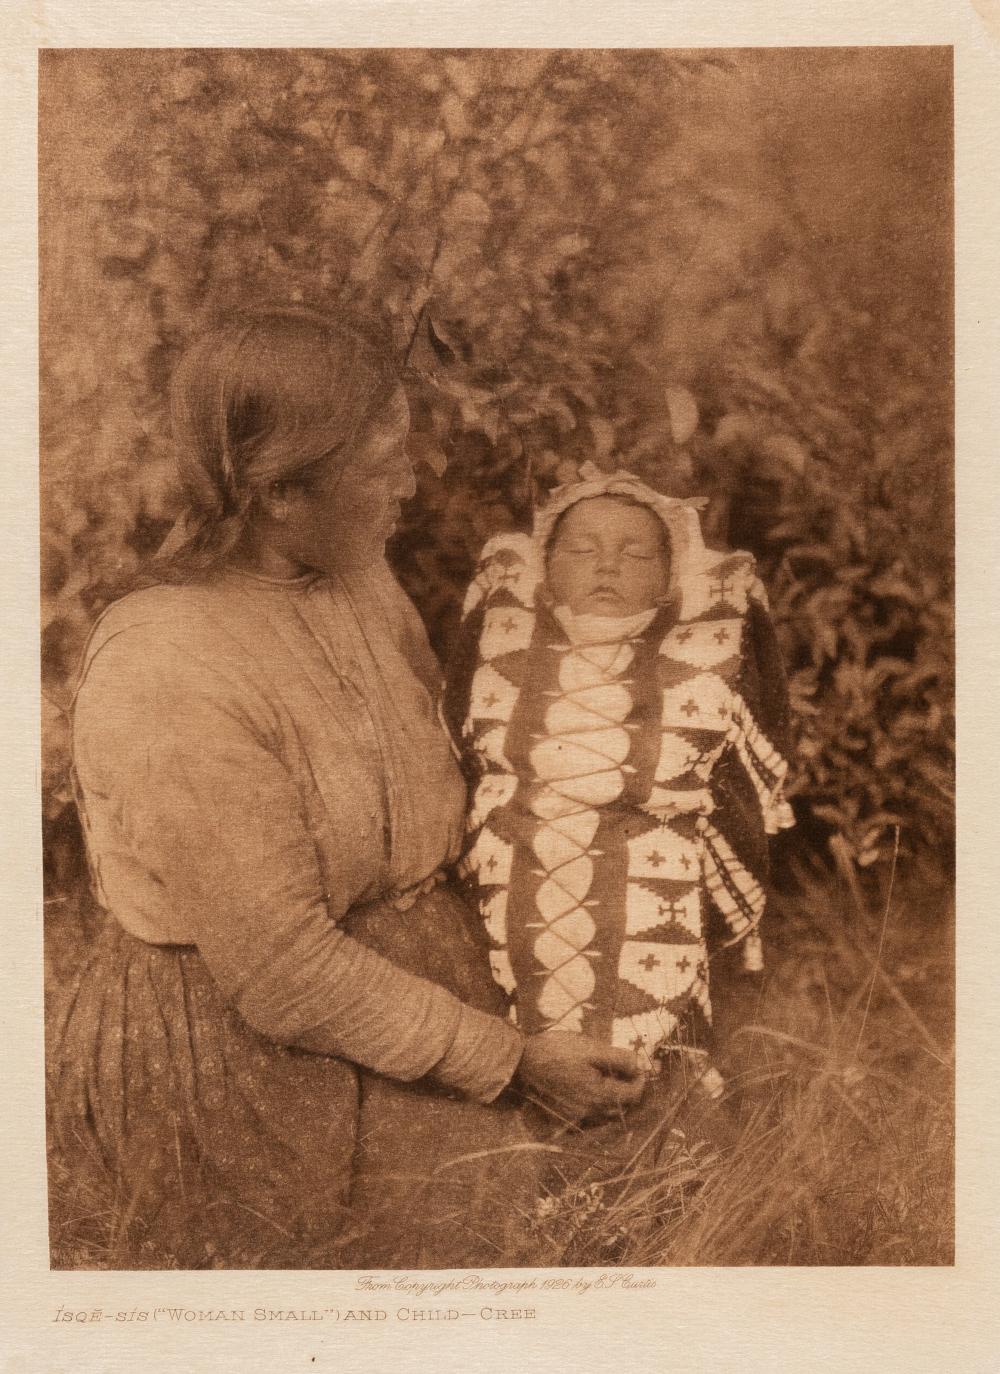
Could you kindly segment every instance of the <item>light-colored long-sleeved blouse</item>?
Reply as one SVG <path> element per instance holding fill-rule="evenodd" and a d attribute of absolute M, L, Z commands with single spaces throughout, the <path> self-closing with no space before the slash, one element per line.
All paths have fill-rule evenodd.
<path fill-rule="evenodd" d="M 86 652 L 74 709 L 73 750 L 77 792 L 98 899 L 130 933 L 151 943 L 196 945 L 222 992 L 251 1026 L 277 1042 L 337 1055 L 401 1080 L 433 1072 L 440 1081 L 487 1102 L 510 1080 L 522 1048 L 521 1036 L 505 1022 L 464 1005 L 444 989 L 404 971 L 349 936 L 339 923 L 352 906 L 408 890 L 458 855 L 465 791 L 435 709 L 439 670 L 417 614 L 384 563 L 347 578 L 312 576 L 281 582 L 231 570 L 204 585 L 161 586 L 134 593 L 111 607 L 99 621 Z"/>

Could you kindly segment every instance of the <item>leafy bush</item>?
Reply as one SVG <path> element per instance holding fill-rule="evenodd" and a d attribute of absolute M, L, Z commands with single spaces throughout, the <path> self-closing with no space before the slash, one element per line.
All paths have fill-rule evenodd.
<path fill-rule="evenodd" d="M 74 853 L 63 714 L 76 661 L 93 618 L 155 547 L 178 509 L 163 394 L 173 360 L 211 312 L 249 302 L 299 300 L 361 312 L 391 339 L 410 380 L 421 491 L 390 552 L 439 649 L 446 649 L 465 579 L 486 536 L 526 521 L 539 491 L 572 477 L 581 459 L 630 467 L 664 490 L 709 492 L 713 537 L 752 548 L 761 561 L 787 652 L 800 738 L 793 787 L 799 806 L 862 865 L 875 860 L 892 825 L 902 825 L 904 848 L 940 869 L 951 820 L 950 354 L 947 66 L 935 49 L 771 54 L 565 51 L 171 50 L 44 52 L 41 80 L 44 792 L 54 868 Z"/>

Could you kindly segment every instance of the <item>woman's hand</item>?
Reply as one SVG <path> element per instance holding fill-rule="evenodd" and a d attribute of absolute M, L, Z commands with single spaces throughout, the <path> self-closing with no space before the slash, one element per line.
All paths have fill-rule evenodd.
<path fill-rule="evenodd" d="M 531 1096 L 537 1097 L 545 1106 L 571 1121 L 616 1116 L 641 1099 L 645 1084 L 645 1076 L 633 1052 L 602 1043 L 581 1034 L 552 1030 L 530 1037 L 526 1042 L 514 1081 Z"/>

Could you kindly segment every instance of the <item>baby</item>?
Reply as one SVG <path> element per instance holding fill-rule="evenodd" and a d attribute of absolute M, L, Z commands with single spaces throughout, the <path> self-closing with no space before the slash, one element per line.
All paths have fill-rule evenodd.
<path fill-rule="evenodd" d="M 459 646 L 446 692 L 446 711 L 460 744 L 472 786 L 464 870 L 473 884 L 491 944 L 492 973 L 511 998 L 511 1015 L 528 1034 L 551 1028 L 582 1032 L 634 1051 L 646 1072 L 655 1072 L 667 1051 L 692 1054 L 711 1091 L 722 1087 L 706 1056 L 710 1024 L 706 930 L 713 905 L 751 969 L 762 966 L 758 927 L 764 907 L 765 834 L 792 823 L 781 789 L 787 766 L 775 743 L 785 725 L 784 679 L 762 590 L 749 555 L 712 553 L 703 545 L 696 502 L 665 498 L 625 471 L 607 474 L 585 463 L 581 481 L 557 489 L 536 517 L 533 535 L 504 534 L 488 542 L 465 602 Z"/>

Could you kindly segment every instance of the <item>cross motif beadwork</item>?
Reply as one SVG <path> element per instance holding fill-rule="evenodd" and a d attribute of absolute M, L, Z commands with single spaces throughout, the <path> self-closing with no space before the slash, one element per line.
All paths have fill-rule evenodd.
<path fill-rule="evenodd" d="M 643 959 L 639 960 L 639 966 L 643 968 L 648 972 L 651 972 L 653 968 L 658 967 L 660 963 L 660 959 L 649 952 Z"/>
<path fill-rule="evenodd" d="M 726 575 L 723 575 L 710 584 L 710 591 L 714 600 L 721 602 L 727 601 L 731 598 L 734 588 L 734 584 L 731 578 Z"/>

